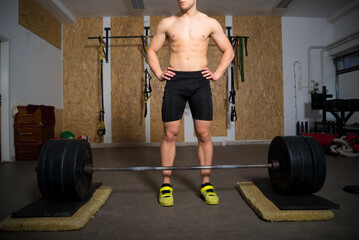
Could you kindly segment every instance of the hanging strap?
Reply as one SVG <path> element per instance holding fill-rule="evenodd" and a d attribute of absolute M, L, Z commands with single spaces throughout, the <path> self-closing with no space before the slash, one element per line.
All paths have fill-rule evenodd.
<path fill-rule="evenodd" d="M 239 37 L 240 45 L 239 43 L 240 47 L 240 65 L 241 81 L 243 82 L 245 81 L 244 76 L 244 54 L 243 49 L 244 51 L 243 46 L 243 37 Z"/>
<path fill-rule="evenodd" d="M 237 36 L 233 37 L 232 38 L 232 45 L 234 53 L 234 57 L 232 62 L 235 71 L 233 76 L 238 74 L 238 70 L 240 72 L 241 67 L 240 54 L 239 37 Z M 237 79 L 236 77 L 233 78 Z"/>
<path fill-rule="evenodd" d="M 147 103 L 151 96 L 152 88 L 151 89 L 151 84 L 150 82 L 152 78 L 149 71 L 148 71 L 147 67 L 145 67 L 144 74 L 144 96 L 145 110 L 144 117 L 146 117 L 148 112 L 147 107 Z M 145 61 L 146 66 L 147 64 L 147 59 L 148 41 L 148 30 L 146 27 L 146 35 L 141 38 L 142 40 L 143 50 Z"/>
<path fill-rule="evenodd" d="M 104 115 L 104 109 L 103 90 L 103 37 L 101 36 L 99 37 L 100 45 L 100 58 L 101 72 L 100 76 L 101 80 L 101 94 L 102 104 L 101 109 L 99 112 L 99 121 L 98 130 L 97 132 L 99 136 L 101 136 L 105 135 L 106 129 L 105 130 Z"/>
<path fill-rule="evenodd" d="M 248 38 L 249 37 L 244 37 L 244 43 L 245 51 L 245 55 L 248 56 L 247 46 Z"/>
<path fill-rule="evenodd" d="M 230 119 L 233 123 L 234 122 L 238 119 L 237 118 L 235 107 L 235 99 L 236 93 L 234 85 L 235 84 L 234 79 L 234 69 L 233 67 L 235 63 L 234 59 L 232 62 L 231 69 L 231 80 L 230 78 L 231 84 L 231 88 L 229 93 L 228 102 L 232 104 L 231 109 Z M 235 39 L 234 39 L 230 36 L 230 32 L 231 28 L 229 27 L 227 27 L 228 33 L 228 37 L 232 47 L 235 45 Z"/>
<path fill-rule="evenodd" d="M 149 72 L 146 67 L 145 72 L 145 81 L 144 96 L 145 106 L 145 110 L 144 117 L 148 116 L 147 115 L 147 103 L 150 98 L 152 90 L 151 86 L 150 81 L 152 77 L 151 77 Z"/>
<path fill-rule="evenodd" d="M 231 89 L 228 101 L 234 105 L 232 106 L 231 107 L 231 113 L 230 118 L 232 122 L 238 121 L 237 120 L 237 118 L 235 106 L 235 100 L 236 92 L 234 86 L 234 77 L 233 64 L 231 67 Z"/>

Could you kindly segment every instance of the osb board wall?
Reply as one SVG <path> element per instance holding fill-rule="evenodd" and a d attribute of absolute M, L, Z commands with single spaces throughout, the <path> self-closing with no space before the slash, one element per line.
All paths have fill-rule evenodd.
<path fill-rule="evenodd" d="M 161 112 L 162 102 L 163 93 L 165 85 L 165 81 L 163 82 L 158 81 L 155 75 L 151 72 L 152 79 L 151 82 L 152 91 L 151 100 L 151 142 L 160 142 L 162 138 L 163 134 L 163 125 Z M 159 60 L 162 70 L 165 70 L 169 65 L 169 51 L 167 41 L 166 42 L 158 53 Z M 150 18 L 150 29 L 151 35 L 155 34 L 156 27 L 163 18 L 164 17 L 152 16 Z M 184 142 L 184 122 L 182 117 L 179 136 L 178 134 L 177 138 L 177 142 Z"/>
<path fill-rule="evenodd" d="M 249 36 L 248 47 L 249 56 L 245 57 L 245 75 L 246 81 L 243 83 L 236 79 L 236 105 L 238 120 L 236 124 L 236 140 L 270 139 L 277 135 L 283 135 L 283 102 L 281 28 L 280 18 L 272 17 L 233 17 L 234 35 Z M 99 62 L 100 54 L 98 40 L 87 40 L 87 36 L 98 36 L 102 34 L 102 18 L 78 19 L 77 24 L 64 26 L 64 95 L 63 130 L 71 130 L 76 136 L 83 135 L 88 135 L 92 142 L 102 142 L 102 138 L 97 136 L 98 118 L 98 111 L 101 105 L 100 88 L 100 67 Z M 145 135 L 143 88 L 143 58 L 141 41 L 137 39 L 112 39 L 111 46 L 111 68 L 112 114 L 113 142 L 145 142 Z M 214 106 L 214 118 L 212 130 L 212 136 L 226 136 L 227 108 L 227 83 L 225 74 L 217 83 L 211 82 Z M 152 74 L 151 117 L 151 142 L 161 142 L 163 131 L 163 124 L 161 118 L 162 99 L 165 82 L 160 82 Z M 143 17 L 130 17 L 128 18 L 112 18 L 111 35 L 143 35 Z M 208 52 L 208 66 L 214 71 L 222 55 L 213 41 L 210 41 Z M 158 56 L 163 70 L 168 66 L 169 58 L 168 46 L 166 41 Z M 151 35 L 155 34 L 156 27 L 163 17 L 151 17 Z M 177 141 L 184 141 L 183 120 Z M 215 17 L 220 23 L 224 27 L 224 17 Z"/>
<path fill-rule="evenodd" d="M 19 24 L 26 28 L 32 32 L 50 43 L 59 49 L 61 49 L 61 23 L 56 19 L 45 9 L 35 0 L 19 0 L 19 11 L 18 20 Z"/>
<path fill-rule="evenodd" d="M 112 125 L 112 142 L 145 142 L 145 129 L 144 106 L 144 59 L 142 43 L 140 38 L 130 39 L 111 39 L 111 91 Z M 143 17 L 121 17 L 117 18 L 111 18 L 111 36 L 138 36 L 143 35 L 144 27 L 144 22 Z"/>
<path fill-rule="evenodd" d="M 98 113 L 101 108 L 100 61 L 100 49 L 98 40 L 89 40 L 88 36 L 98 36 L 102 35 L 102 18 L 79 18 L 76 24 L 64 25 L 63 32 L 63 106 L 64 130 L 68 130 L 73 132 L 75 136 L 86 135 L 90 138 L 91 142 L 102 142 L 103 138 L 98 136 L 97 132 L 99 121 L 99 115 Z"/>
<path fill-rule="evenodd" d="M 55 123 L 56 121 L 55 128 L 55 137 L 59 137 L 63 131 L 63 109 L 55 109 Z"/>
<path fill-rule="evenodd" d="M 217 82 L 211 81 L 212 98 L 213 102 L 213 108 L 214 112 L 212 125 L 211 132 L 212 136 L 227 136 L 227 92 L 227 71 Z M 213 73 L 215 71 L 219 63 L 222 56 L 222 52 L 218 48 L 214 41 L 211 38 L 209 42 L 207 57 L 208 59 L 208 66 Z M 220 16 L 218 17 L 214 17 L 222 26 L 225 32 L 225 17 Z"/>
<path fill-rule="evenodd" d="M 233 17 L 233 35 L 249 36 L 248 45 L 248 56 L 244 58 L 245 82 L 243 83 L 236 79 L 236 107 L 238 119 L 236 123 L 236 140 L 244 140 L 271 139 L 277 135 L 283 135 L 284 127 L 283 104 L 283 85 L 281 21 L 281 17 L 244 17 Z"/>

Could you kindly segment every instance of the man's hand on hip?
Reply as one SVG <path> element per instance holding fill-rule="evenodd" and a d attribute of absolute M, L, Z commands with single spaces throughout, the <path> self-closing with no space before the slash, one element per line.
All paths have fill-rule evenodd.
<path fill-rule="evenodd" d="M 171 67 L 168 67 L 160 76 L 159 78 L 158 76 L 159 81 L 171 80 L 171 78 L 173 78 L 176 74 L 173 72 L 175 69 Z"/>
<path fill-rule="evenodd" d="M 211 72 L 212 71 L 208 68 L 203 68 L 201 74 L 202 72 L 203 77 L 204 77 L 209 80 L 216 81 L 221 77 Z"/>

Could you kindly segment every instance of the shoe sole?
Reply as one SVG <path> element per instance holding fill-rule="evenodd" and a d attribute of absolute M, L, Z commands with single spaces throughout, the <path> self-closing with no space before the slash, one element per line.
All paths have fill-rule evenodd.
<path fill-rule="evenodd" d="M 211 205 L 218 205 L 219 204 L 219 200 L 218 202 L 210 202 L 206 201 L 204 196 L 201 194 L 200 197 L 206 204 Z"/>
<path fill-rule="evenodd" d="M 171 204 L 161 204 L 160 202 L 160 206 L 166 207 L 170 207 L 174 205 L 173 203 Z"/>

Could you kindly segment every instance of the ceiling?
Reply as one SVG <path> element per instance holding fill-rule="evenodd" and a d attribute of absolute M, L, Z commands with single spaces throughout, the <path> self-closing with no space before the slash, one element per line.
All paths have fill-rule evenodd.
<path fill-rule="evenodd" d="M 277 4 L 282 0 L 197 0 L 197 6 L 198 10 L 212 16 L 218 15 L 221 16 L 227 15 L 238 16 L 287 16 L 310 17 L 327 18 L 336 15 L 337 12 L 346 12 L 355 9 L 359 7 L 359 0 L 295 0 L 285 9 L 280 9 L 276 8 Z M 64 15 L 73 19 L 87 17 L 100 17 L 109 16 L 113 17 L 120 16 L 142 16 L 171 15 L 178 11 L 176 0 L 143 0 L 144 10 L 136 10 L 132 8 L 131 0 L 36 0 L 41 4 L 55 16 Z M 64 20 L 59 20 L 64 23 L 68 23 Z M 57 12 L 62 10 L 62 13 Z"/>

